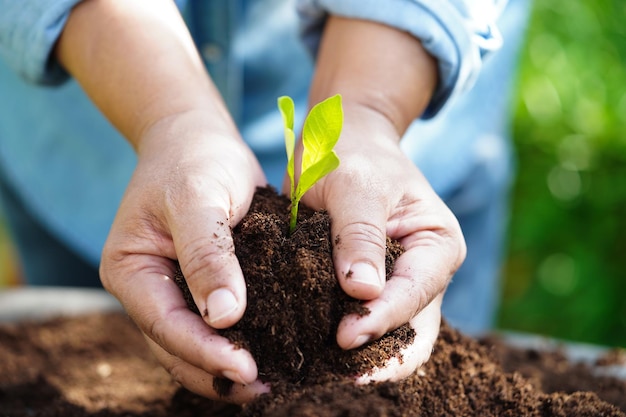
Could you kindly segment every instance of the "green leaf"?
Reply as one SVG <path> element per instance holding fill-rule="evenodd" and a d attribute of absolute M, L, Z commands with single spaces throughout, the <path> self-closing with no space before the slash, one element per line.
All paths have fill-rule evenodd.
<path fill-rule="evenodd" d="M 284 125 L 284 133 L 287 158 L 287 172 L 290 179 L 290 196 L 293 200 L 295 193 L 295 166 L 294 153 L 295 145 L 294 120 L 295 108 L 293 100 L 287 96 L 282 96 L 278 98 L 278 106 L 282 116 Z"/>
<path fill-rule="evenodd" d="M 342 129 L 343 121 L 343 112 L 341 104 L 341 96 L 338 94 L 319 103 L 312 108 L 304 123 L 302 138 L 304 149 L 302 157 L 302 172 L 304 172 L 311 166 L 323 158 L 325 154 L 330 153 L 338 140 Z"/>
<path fill-rule="evenodd" d="M 335 152 L 331 150 L 331 152 L 326 154 L 323 158 L 312 165 L 305 171 L 301 174 L 295 194 L 297 200 L 300 200 L 305 193 L 320 179 L 337 168 L 341 162 Z"/>
<path fill-rule="evenodd" d="M 295 160 L 294 156 L 295 144 L 295 135 L 293 130 L 294 120 L 294 105 L 292 99 L 284 95 L 278 99 L 278 106 L 283 118 L 286 149 L 288 161 L 287 170 L 290 181 L 291 213 L 290 218 L 290 232 L 295 231 L 299 201 L 308 190 L 323 177 L 339 166 L 339 159 L 333 149 L 339 138 L 343 123 L 343 113 L 341 101 L 341 96 L 337 94 L 319 103 L 312 108 L 304 123 L 302 137 L 303 149 L 301 171 L 297 187 L 295 185 Z"/>

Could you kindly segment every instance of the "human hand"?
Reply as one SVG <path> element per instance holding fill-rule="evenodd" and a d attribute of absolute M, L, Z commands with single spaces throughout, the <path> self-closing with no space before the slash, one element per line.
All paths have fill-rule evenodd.
<path fill-rule="evenodd" d="M 363 382 L 405 378 L 428 359 L 439 331 L 443 293 L 452 275 L 464 260 L 465 244 L 457 221 L 451 212 L 434 192 L 416 166 L 403 154 L 398 145 L 398 134 L 383 116 L 365 108 L 348 104 L 343 132 L 336 149 L 341 161 L 339 168 L 320 181 L 303 199 L 306 204 L 317 209 L 325 208 L 331 217 L 335 268 L 340 285 L 349 296 L 368 301 L 364 305 L 371 310 L 370 315 L 345 317 L 338 327 L 337 342 L 343 349 L 352 349 L 363 345 L 406 323 L 410 324 L 416 332 L 414 343 L 402 352 L 402 360 L 392 360 L 386 366 L 358 379 Z M 386 236 L 398 240 L 406 250 L 397 260 L 391 279 L 385 282 L 385 248 Z"/>
<path fill-rule="evenodd" d="M 317 65 L 310 92 L 310 104 L 338 93 L 342 94 L 344 111 L 343 131 L 335 149 L 341 161 L 340 166 L 317 184 L 303 197 L 303 202 L 315 209 L 326 209 L 331 217 L 331 231 L 334 243 L 333 256 L 338 282 L 348 295 L 364 301 L 371 314 L 359 317 L 352 315 L 345 317 L 338 326 L 337 343 L 344 349 L 356 348 L 408 322 L 416 332 L 414 343 L 403 351 L 402 360 L 391 360 L 384 368 L 375 370 L 371 375 L 362 375 L 356 382 L 400 379 L 409 375 L 428 359 L 439 331 L 443 293 L 449 281 L 464 259 L 466 250 L 459 224 L 451 212 L 432 189 L 420 171 L 400 150 L 399 142 L 410 124 L 423 113 L 432 98 L 439 81 L 437 62 L 425 49 L 417 38 L 402 30 L 374 22 L 331 15 L 326 22 L 317 57 Z M 390 280 L 385 281 L 385 255 L 386 236 L 396 239 L 406 250 L 397 260 Z"/>
<path fill-rule="evenodd" d="M 248 351 L 235 348 L 214 330 L 231 326 L 241 318 L 246 306 L 245 285 L 235 253 L 230 230 L 247 212 L 256 186 L 265 184 L 265 179 L 255 158 L 240 137 L 217 88 L 211 80 L 176 4 L 169 0 L 152 0 L 148 2 L 84 1 L 74 6 L 54 49 L 54 57 L 78 82 L 93 102 L 138 153 L 138 164 L 119 209 L 102 254 L 101 276 L 104 287 L 119 299 L 131 317 L 144 333 L 158 359 L 179 383 L 200 395 L 217 398 L 211 383 L 216 376 L 226 377 L 237 383 L 225 401 L 243 402 L 268 389 L 256 381 L 257 367 Z M 173 280 L 175 259 L 179 262 L 194 300 L 203 317 L 191 313 Z"/>
<path fill-rule="evenodd" d="M 237 349 L 214 330 L 230 327 L 240 319 L 246 307 L 246 291 L 243 276 L 234 252 L 231 229 L 247 213 L 255 187 L 266 183 L 257 161 L 241 139 L 207 129 L 200 123 L 190 123 L 183 114 L 172 121 L 152 127 L 141 140 L 138 150 L 138 164 L 119 209 L 103 252 L 100 272 L 104 287 L 121 301 L 125 309 L 144 334 L 156 357 L 177 382 L 194 392 L 207 397 L 240 403 L 268 390 L 257 378 L 257 367 L 251 355 L 243 349 Z M 173 279 L 177 258 L 202 317 L 191 312 Z M 225 377 L 235 382 L 229 397 L 218 397 L 213 388 L 214 377 Z"/>

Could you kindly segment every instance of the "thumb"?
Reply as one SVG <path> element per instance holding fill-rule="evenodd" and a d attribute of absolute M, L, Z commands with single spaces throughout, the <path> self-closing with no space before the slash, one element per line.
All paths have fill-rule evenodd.
<path fill-rule="evenodd" d="M 236 256 L 228 218 L 223 210 L 213 207 L 197 211 L 186 212 L 185 221 L 178 221 L 172 231 L 173 238 L 183 275 L 195 302 L 205 322 L 215 328 L 224 328 L 232 326 L 242 317 L 246 306 L 246 291 L 243 276 Z"/>
<path fill-rule="evenodd" d="M 363 198 L 343 198 L 341 203 L 342 207 L 328 207 L 332 220 L 332 233 L 334 244 L 333 254 L 336 274 L 343 290 L 349 295 L 357 299 L 370 300 L 379 296 L 382 292 L 385 284 L 386 225 L 386 215 L 383 204 L 373 204 L 371 199 L 367 204 Z M 346 207 L 358 208 L 358 210 L 344 208 Z"/>

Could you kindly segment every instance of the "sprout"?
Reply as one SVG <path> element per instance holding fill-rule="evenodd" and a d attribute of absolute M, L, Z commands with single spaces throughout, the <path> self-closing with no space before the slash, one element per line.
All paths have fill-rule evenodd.
<path fill-rule="evenodd" d="M 278 106 L 283 118 L 286 150 L 288 160 L 287 171 L 290 181 L 291 212 L 289 230 L 291 234 L 295 230 L 299 203 L 303 195 L 319 180 L 339 166 L 340 161 L 333 149 L 339 138 L 343 123 L 343 113 L 341 101 L 341 95 L 337 94 L 319 103 L 312 108 L 304 123 L 302 135 L 303 151 L 300 177 L 296 186 L 295 181 L 295 165 L 294 152 L 295 148 L 294 117 L 294 102 L 289 96 L 278 97 Z"/>

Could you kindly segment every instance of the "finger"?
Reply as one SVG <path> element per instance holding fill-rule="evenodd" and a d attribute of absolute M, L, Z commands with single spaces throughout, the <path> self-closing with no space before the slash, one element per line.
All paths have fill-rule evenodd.
<path fill-rule="evenodd" d="M 256 364 L 250 353 L 243 349 L 236 348 L 225 338 L 219 335 L 198 316 L 189 310 L 177 286 L 170 277 L 171 272 L 162 273 L 166 269 L 157 257 L 136 256 L 145 266 L 153 260 L 152 266 L 131 271 L 132 279 L 118 279 L 114 288 L 109 289 L 121 302 L 130 316 L 147 336 L 171 355 L 212 375 L 222 376 L 240 383 L 251 383 L 256 380 L 258 374 Z"/>
<path fill-rule="evenodd" d="M 243 315 L 246 305 L 246 288 L 242 272 L 236 255 L 230 227 L 231 220 L 226 211 L 218 206 L 202 206 L 191 203 L 183 212 L 178 212 L 172 216 L 170 222 L 174 244 L 182 272 L 198 309 L 207 324 L 215 328 L 227 328 L 236 323 Z"/>
<path fill-rule="evenodd" d="M 411 327 L 415 330 L 415 336 L 413 343 L 401 350 L 399 357 L 392 357 L 382 368 L 375 368 L 370 372 L 357 378 L 357 384 L 366 384 L 372 382 L 378 382 L 390 380 L 397 381 L 406 378 L 422 365 L 427 362 L 431 354 L 440 329 L 441 319 L 441 306 L 443 295 L 437 297 L 415 317 L 410 322 Z"/>
<path fill-rule="evenodd" d="M 336 342 L 344 349 L 356 348 L 371 340 L 379 338 L 384 334 L 410 321 L 438 295 L 444 291 L 453 273 L 458 267 L 458 242 L 456 237 L 429 232 L 415 234 L 412 238 L 412 242 L 405 240 L 408 249 L 396 261 L 394 271 L 379 298 L 366 302 L 365 306 L 371 311 L 369 315 L 358 317 L 354 315 L 345 317 L 339 325 Z"/>
<path fill-rule="evenodd" d="M 332 218 L 331 230 L 334 242 L 333 257 L 336 273 L 340 285 L 347 294 L 357 299 L 370 300 L 379 296 L 382 292 L 385 285 L 386 220 L 387 216 L 385 205 L 376 198 L 355 192 L 332 200 L 336 204 L 330 203 L 327 208 Z M 350 209 L 358 206 L 358 210 Z"/>
<path fill-rule="evenodd" d="M 196 367 L 170 354 L 149 338 L 146 337 L 149 345 L 156 358 L 170 374 L 174 380 L 189 390 L 199 395 L 209 398 L 239 404 L 245 403 L 251 401 L 258 396 L 270 391 L 269 385 L 257 380 L 251 383 L 246 384 L 239 382 L 234 382 L 227 395 L 219 394 L 214 388 L 214 381 L 215 377 L 202 369 Z"/>

